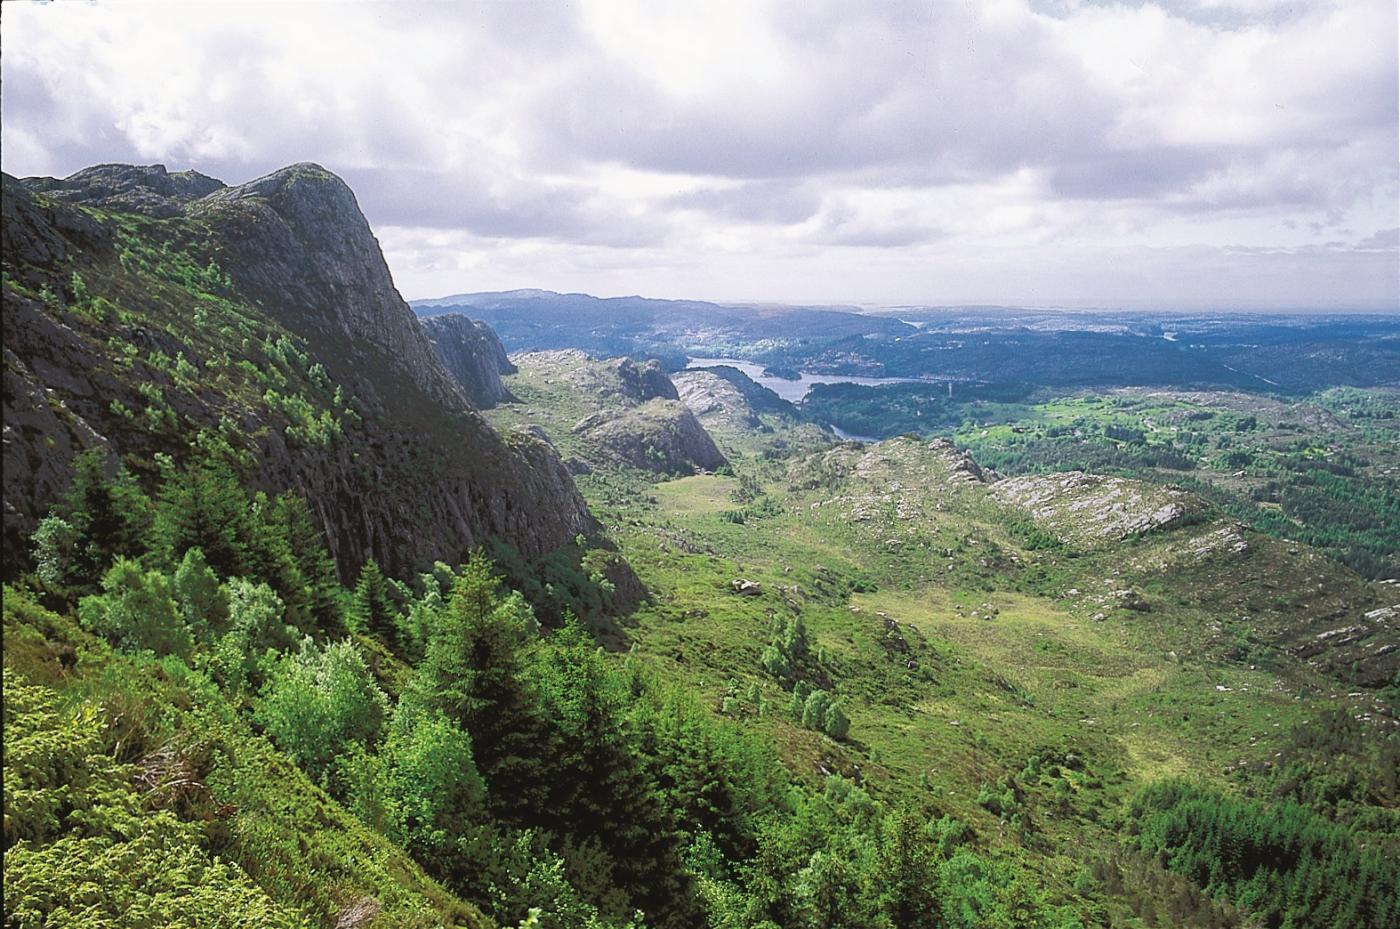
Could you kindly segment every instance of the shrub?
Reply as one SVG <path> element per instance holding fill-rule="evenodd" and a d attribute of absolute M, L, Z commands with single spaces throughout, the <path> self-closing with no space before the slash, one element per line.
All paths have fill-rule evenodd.
<path fill-rule="evenodd" d="M 270 648 L 286 647 L 293 639 L 295 630 L 284 623 L 285 607 L 277 594 L 265 584 L 235 577 L 224 586 L 222 593 L 228 605 L 227 630 L 216 639 L 210 661 L 212 674 L 232 692 L 238 692 L 255 684 L 260 676 L 260 663 Z"/>
<path fill-rule="evenodd" d="M 441 863 L 484 817 L 486 787 L 475 765 L 470 735 L 439 714 L 428 713 L 410 705 L 399 708 L 384 751 L 386 792 L 394 801 L 393 823 L 402 842 L 420 861 Z"/>
<path fill-rule="evenodd" d="M 224 633 L 229 617 L 228 597 L 215 574 L 209 567 L 201 549 L 195 547 L 186 551 L 173 578 L 174 593 L 185 622 L 199 639 Z"/>
<path fill-rule="evenodd" d="M 6 926 L 96 926 L 126 929 L 155 926 L 189 929 L 196 927 L 267 929 L 306 929 L 306 920 L 273 902 L 236 867 L 212 858 L 200 846 L 201 830 L 165 811 L 149 812 L 132 786 L 132 768 L 118 764 L 101 749 L 104 720 L 98 706 L 86 702 L 66 711 L 59 696 L 47 688 L 31 685 L 6 669 L 4 684 L 4 902 Z"/>
<path fill-rule="evenodd" d="M 84 597 L 79 606 L 80 621 L 89 630 L 107 637 L 118 648 L 129 651 L 149 650 L 158 655 L 188 656 L 193 647 L 193 636 L 174 600 L 171 581 L 160 572 L 143 570 L 135 561 L 120 557 L 102 579 L 102 594 Z"/>
<path fill-rule="evenodd" d="M 273 671 L 255 716 L 279 748 L 315 777 L 324 778 L 334 760 L 354 741 L 369 746 L 378 739 L 388 709 L 387 699 L 375 682 L 357 647 L 349 639 L 320 648 L 308 637 L 297 654 L 284 656 Z"/>
<path fill-rule="evenodd" d="M 78 563 L 78 556 L 81 539 L 77 530 L 66 520 L 58 516 L 49 516 L 40 521 L 33 535 L 33 542 L 36 570 L 41 580 L 50 585 L 62 585 L 72 582 Z"/>

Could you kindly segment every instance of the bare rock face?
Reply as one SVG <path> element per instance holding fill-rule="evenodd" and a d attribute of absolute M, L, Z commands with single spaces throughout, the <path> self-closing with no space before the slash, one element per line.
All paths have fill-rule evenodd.
<path fill-rule="evenodd" d="M 60 399 L 51 397 L 32 372 L 7 346 L 4 350 L 3 465 L 5 486 L 4 507 L 4 544 L 7 557 L 24 549 L 27 534 L 44 513 L 33 501 L 56 499 L 67 489 L 73 460 L 79 452 L 106 443 L 84 420 L 72 415 Z"/>
<path fill-rule="evenodd" d="M 451 409 L 462 394 L 424 336 L 411 309 L 396 290 L 378 244 L 348 185 L 318 165 L 303 163 L 284 168 L 245 184 L 224 188 L 188 206 L 189 215 L 213 224 L 220 241 L 219 261 L 238 287 L 294 331 L 312 338 L 339 356 L 326 361 L 336 380 L 353 382 L 360 396 L 378 398 L 377 369 L 392 368 L 396 375 L 407 375 L 429 400 Z"/>
<path fill-rule="evenodd" d="M 551 380 L 567 384 L 578 394 L 587 397 L 602 406 L 633 406 L 653 399 L 678 400 L 676 388 L 658 362 L 651 360 L 640 364 L 628 358 L 615 358 L 595 361 L 579 350 L 567 349 L 518 354 L 516 358 L 519 364 Z"/>
<path fill-rule="evenodd" d="M 1037 524 L 1064 542 L 1091 546 L 1115 543 L 1131 536 L 1173 528 L 1183 524 L 1203 511 L 1203 504 L 1191 494 L 1171 488 L 1115 477 L 1073 471 L 1060 474 L 1009 478 L 993 485 L 992 496 L 1004 505 L 1022 511 Z"/>
<path fill-rule="evenodd" d="M 47 277 L 41 269 L 55 267 L 69 259 L 75 251 L 108 252 L 111 248 L 111 234 L 83 212 L 48 203 L 37 203 L 24 183 L 7 174 L 3 178 L 3 214 L 0 218 L 0 237 L 6 269 L 21 282 L 36 289 Z"/>
<path fill-rule="evenodd" d="M 756 412 L 736 386 L 715 372 L 707 370 L 688 370 L 679 372 L 672 377 L 681 400 L 707 428 L 737 430 L 761 428 L 762 423 Z"/>
<path fill-rule="evenodd" d="M 483 322 L 472 320 L 461 314 L 453 313 L 419 319 L 425 334 L 449 373 L 465 393 L 469 401 L 479 409 L 487 409 L 514 399 L 501 380 L 501 375 L 515 373 L 517 369 L 510 361 L 500 340 L 493 329 Z"/>
<path fill-rule="evenodd" d="M 958 449 L 951 439 L 937 438 L 928 444 L 927 450 L 935 456 L 942 459 L 948 465 L 950 481 L 966 484 L 988 483 L 992 476 L 979 465 L 967 451 Z"/>
<path fill-rule="evenodd" d="M 611 455 L 637 468 L 664 474 L 688 474 L 700 470 L 713 470 L 726 464 L 726 460 L 690 410 L 677 400 L 652 399 L 637 407 L 601 411 L 585 418 L 574 427 L 574 431 Z"/>
<path fill-rule="evenodd" d="M 348 186 L 315 165 L 296 165 L 235 188 L 193 173 L 169 174 L 162 167 L 102 166 L 61 181 L 4 179 L 4 365 L 5 561 L 7 569 L 24 558 L 22 541 L 67 483 L 73 454 L 95 445 L 146 460 L 156 451 L 187 455 L 190 426 L 165 435 L 118 411 L 146 409 L 140 387 L 161 387 L 176 422 L 212 429 L 232 423 L 258 463 L 249 480 L 261 490 L 299 492 L 321 525 L 344 579 L 370 556 L 401 576 L 426 559 L 455 560 L 497 536 L 531 559 L 598 529 L 554 448 L 530 435 L 501 436 L 472 408 L 394 286 L 381 252 Z M 181 340 L 172 329 L 131 325 L 114 318 L 77 320 L 61 304 L 35 299 L 42 289 L 61 294 L 72 274 L 128 288 L 108 295 L 120 302 L 162 300 L 161 313 L 183 312 L 180 294 L 154 296 L 118 262 L 112 228 L 74 204 L 157 216 L 161 232 L 196 250 L 199 267 L 212 258 L 231 283 L 226 297 L 244 308 L 254 329 L 289 331 L 302 340 L 312 365 L 321 365 L 361 413 L 333 442 L 310 444 L 291 440 L 264 402 L 219 393 L 203 379 L 191 390 L 144 360 L 148 354 L 181 355 L 200 372 L 216 361 L 208 348 Z M 107 343 L 113 336 L 138 350 L 128 367 L 115 363 Z M 233 336 L 211 352 L 239 357 L 241 343 Z"/>

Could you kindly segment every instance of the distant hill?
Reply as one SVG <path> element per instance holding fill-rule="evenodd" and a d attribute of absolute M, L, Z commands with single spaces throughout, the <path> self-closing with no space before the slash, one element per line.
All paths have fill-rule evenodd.
<path fill-rule="evenodd" d="M 664 300 L 634 296 L 602 298 L 580 293 L 562 294 L 539 289 L 469 294 L 412 302 L 416 312 L 425 318 L 455 311 L 486 322 L 498 333 L 509 352 L 577 348 L 597 357 L 624 356 L 661 358 L 674 367 L 683 367 L 686 353 L 709 347 L 765 340 L 787 340 L 800 333 L 808 339 L 890 339 L 918 331 L 901 320 L 864 315 L 852 308 L 724 304 L 686 300 Z"/>
<path fill-rule="evenodd" d="M 1005 399 L 1007 388 L 1153 386 L 1237 389 L 1256 393 L 1299 394 L 1333 386 L 1400 386 L 1400 317 L 1374 314 L 1182 314 L 1117 311 L 1077 311 L 1008 307 L 905 307 L 866 311 L 853 307 L 791 306 L 561 294 L 544 290 L 464 294 L 412 303 L 422 317 L 456 311 L 487 321 L 500 335 L 508 351 L 578 348 L 596 356 L 658 357 L 676 369 L 689 357 L 736 357 L 780 370 L 850 376 L 915 377 L 995 386 L 994 398 Z"/>

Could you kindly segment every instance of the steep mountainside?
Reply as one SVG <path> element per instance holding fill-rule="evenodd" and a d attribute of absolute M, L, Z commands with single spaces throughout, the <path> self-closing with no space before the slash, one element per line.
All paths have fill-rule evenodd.
<path fill-rule="evenodd" d="M 501 382 L 501 375 L 514 373 L 517 369 L 509 360 L 499 339 L 491 328 L 484 323 L 454 313 L 420 319 L 423 329 L 442 362 L 474 406 L 485 409 L 513 399 Z"/>
<path fill-rule="evenodd" d="M 198 175 L 116 165 L 89 169 L 66 179 L 4 180 L 5 446 L 6 564 L 24 558 L 21 541 L 63 487 L 74 452 L 98 445 L 128 458 L 137 472 L 155 473 L 159 452 L 183 461 L 192 453 L 185 436 L 199 429 L 220 437 L 249 467 L 254 484 L 272 492 L 292 488 L 309 500 L 343 573 L 372 555 L 397 573 L 431 558 L 453 559 L 497 536 L 528 557 L 541 556 L 595 526 L 553 449 L 530 435 L 497 433 L 471 406 L 394 287 L 379 248 L 348 186 L 318 166 L 303 163 L 233 188 Z"/>

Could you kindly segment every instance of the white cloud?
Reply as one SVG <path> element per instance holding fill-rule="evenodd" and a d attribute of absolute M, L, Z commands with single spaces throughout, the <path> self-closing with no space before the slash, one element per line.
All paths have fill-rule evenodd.
<path fill-rule="evenodd" d="M 1357 252 L 1323 246 L 1391 230 L 1397 210 L 1396 8 L 1393 1 L 1184 0 L 1174 3 L 1015 2 L 870 4 L 719 1 L 688 5 L 590 0 L 572 7 L 544 4 L 7 4 L 3 21 L 4 170 L 61 175 L 99 161 L 159 161 L 240 181 L 289 162 L 314 159 L 345 175 L 381 236 L 402 288 L 412 296 L 513 285 L 702 297 L 859 301 L 1098 301 L 1174 305 L 1187 298 L 1258 306 L 1276 300 L 1400 308 L 1400 286 L 1384 236 Z"/>

